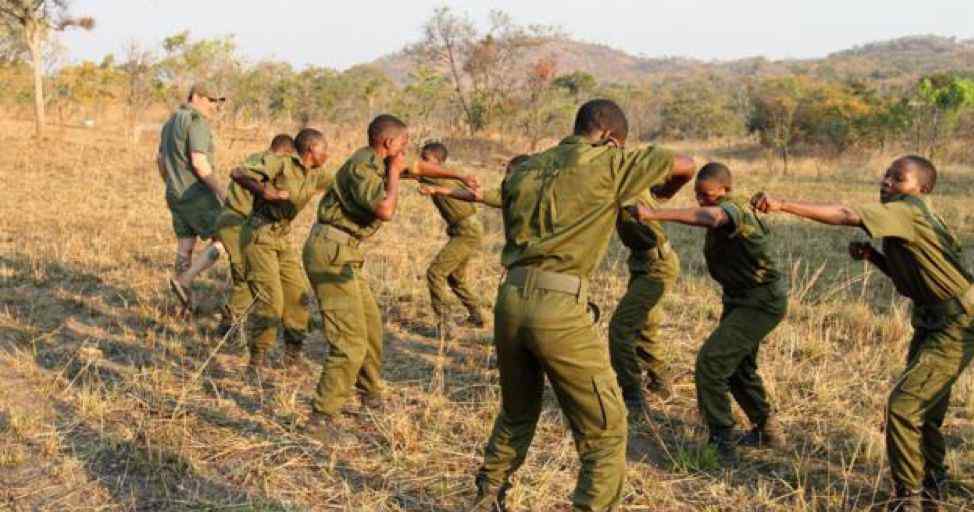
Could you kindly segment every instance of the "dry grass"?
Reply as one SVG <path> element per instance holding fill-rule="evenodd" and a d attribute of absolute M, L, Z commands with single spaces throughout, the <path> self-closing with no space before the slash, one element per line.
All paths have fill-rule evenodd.
<path fill-rule="evenodd" d="M 193 325 L 173 317 L 174 303 L 163 284 L 175 251 L 161 185 L 151 165 L 154 144 L 104 132 L 68 130 L 36 145 L 26 137 L 28 125 L 0 125 L 6 157 L 0 165 L 5 186 L 0 191 L 0 459 L 0 508 L 54 510 L 458 510 L 472 494 L 472 476 L 498 404 L 496 371 L 490 368 L 490 332 L 461 330 L 443 346 L 422 334 L 427 326 L 424 267 L 446 237 L 431 205 L 408 185 L 397 219 L 368 245 L 367 272 L 383 310 L 387 330 L 385 370 L 392 394 L 387 412 L 357 419 L 358 446 L 323 446 L 300 432 L 319 367 L 306 375 L 278 375 L 275 383 L 258 389 L 243 382 L 245 350 L 226 345 L 200 373 L 201 365 L 216 345 L 214 303 L 209 303 Z M 789 453 L 747 452 L 741 468 L 726 472 L 714 469 L 712 454 L 698 448 L 703 433 L 695 409 L 691 369 L 695 351 L 720 314 L 718 293 L 702 267 L 700 231 L 669 229 L 683 260 L 683 278 L 665 302 L 667 351 L 679 373 L 676 400 L 655 406 L 657 421 L 649 431 L 632 433 L 625 510 L 871 510 L 881 506 L 888 494 L 881 425 L 885 396 L 903 361 L 909 328 L 904 304 L 882 278 L 843 256 L 850 232 L 775 217 L 778 250 L 794 282 L 791 314 L 762 350 L 762 372 L 793 443 Z M 884 156 L 831 168 L 819 161 L 799 161 L 788 179 L 767 173 L 767 162 L 732 148 L 689 148 L 729 161 L 745 191 L 761 186 L 786 194 L 851 202 L 872 201 Z M 526 466 L 518 474 L 510 502 L 518 510 L 565 510 L 577 467 L 573 444 L 552 398 L 547 395 L 543 418 Z M 974 488 L 974 371 L 958 382 L 945 428 L 952 472 Z M 974 169 L 946 167 L 937 205 L 966 242 L 971 239 L 974 220 L 970 206 Z M 594 296 L 608 312 L 625 287 L 624 252 L 615 244 L 594 283 Z M 500 220 L 496 212 L 482 211 L 489 235 L 475 281 L 489 299 L 499 276 Z M 236 144 L 219 152 L 220 169 L 263 145 Z M 225 278 L 225 266 L 199 283 L 200 292 L 219 296 Z M 952 510 L 971 510 L 974 494 L 959 487 L 950 500 Z M 310 359 L 317 364 L 325 351 L 319 331 L 309 339 Z M 301 244 L 312 218 L 309 207 L 294 230 L 294 244 Z M 351 137 L 335 146 L 335 166 L 353 145 Z M 475 168 L 485 182 L 497 182 L 499 169 Z"/>

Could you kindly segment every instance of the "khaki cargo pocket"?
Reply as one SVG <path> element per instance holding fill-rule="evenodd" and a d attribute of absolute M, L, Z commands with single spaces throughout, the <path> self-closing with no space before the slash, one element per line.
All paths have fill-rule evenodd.
<path fill-rule="evenodd" d="M 897 387 L 899 391 L 921 399 L 928 399 L 938 396 L 956 377 L 956 373 L 952 369 L 938 365 L 928 357 L 921 355 L 917 361 L 906 370 L 899 380 Z"/>
<path fill-rule="evenodd" d="M 618 428 L 621 423 L 625 421 L 625 416 L 623 410 L 625 407 L 621 397 L 621 393 L 615 380 L 613 374 L 607 375 L 596 376 L 592 378 L 593 388 L 598 401 L 601 414 L 601 423 L 599 426 L 601 430 L 606 430 Z"/>

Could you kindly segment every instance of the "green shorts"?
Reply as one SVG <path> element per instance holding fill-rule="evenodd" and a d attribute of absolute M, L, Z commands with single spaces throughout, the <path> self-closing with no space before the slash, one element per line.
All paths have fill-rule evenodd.
<path fill-rule="evenodd" d="M 221 211 L 221 206 L 218 200 L 211 194 L 205 194 L 198 197 L 169 204 L 172 220 L 173 230 L 178 238 L 191 238 L 210 239 L 214 237 L 217 219 Z"/>

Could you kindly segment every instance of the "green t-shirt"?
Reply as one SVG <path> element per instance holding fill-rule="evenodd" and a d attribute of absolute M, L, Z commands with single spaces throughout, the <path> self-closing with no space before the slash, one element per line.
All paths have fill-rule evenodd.
<path fill-rule="evenodd" d="M 383 222 L 374 215 L 375 205 L 385 197 L 385 164 L 369 146 L 356 151 L 335 174 L 334 183 L 321 201 L 318 208 L 318 221 L 339 229 L 360 240 L 368 238 L 378 230 Z"/>
<path fill-rule="evenodd" d="M 246 160 L 242 168 L 246 175 L 263 183 L 269 183 L 278 190 L 289 192 L 289 199 L 281 201 L 268 201 L 260 197 L 254 198 L 253 215 L 275 222 L 291 222 L 314 196 L 326 190 L 333 182 L 333 173 L 321 167 L 312 170 L 305 167 L 298 156 L 294 155 L 279 156 L 269 152 Z"/>
<path fill-rule="evenodd" d="M 205 118 L 199 112 L 189 105 L 182 105 L 164 125 L 161 133 L 159 150 L 165 170 L 166 200 L 171 204 L 192 200 L 203 194 L 212 194 L 212 190 L 199 180 L 192 168 L 190 157 L 191 153 L 206 153 L 210 165 L 215 168 L 214 154 L 215 148 L 212 132 Z"/>
<path fill-rule="evenodd" d="M 961 247 L 954 235 L 923 198 L 901 195 L 886 203 L 865 205 L 852 208 L 861 217 L 864 228 L 872 238 L 882 238 L 882 247 L 891 279 L 899 293 L 921 305 L 932 305 L 962 295 L 971 284 L 969 271 L 963 266 Z"/>
<path fill-rule="evenodd" d="M 435 194 L 432 198 L 433 203 L 448 226 L 452 226 L 469 217 L 475 214 L 476 210 L 474 205 L 468 202 L 455 199 L 443 195 Z M 457 186 L 464 186 L 458 180 L 448 179 L 438 179 L 426 177 L 420 177 L 419 181 L 424 184 L 442 187 L 453 188 Z"/>
<path fill-rule="evenodd" d="M 705 259 L 710 274 L 723 288 L 725 295 L 733 295 L 746 292 L 751 289 L 780 281 L 784 276 L 771 256 L 769 246 L 771 238 L 770 231 L 753 210 L 744 196 L 725 196 L 718 205 L 728 215 L 729 223 L 707 231 L 704 250 Z"/>
<path fill-rule="evenodd" d="M 628 150 L 605 145 L 594 144 L 573 135 L 551 149 L 535 155 L 515 168 L 502 185 L 503 213 L 506 243 L 502 253 L 502 264 L 508 268 L 525 266 L 587 278 L 604 256 L 614 229 L 620 205 L 630 202 L 647 189 L 666 180 L 672 169 L 674 157 L 670 151 L 654 146 L 636 150 Z"/>

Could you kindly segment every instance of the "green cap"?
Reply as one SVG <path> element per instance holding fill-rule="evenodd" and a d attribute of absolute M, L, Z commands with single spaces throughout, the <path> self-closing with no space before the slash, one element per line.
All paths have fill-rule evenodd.
<path fill-rule="evenodd" d="M 216 101 L 226 101 L 226 96 L 220 92 L 220 90 L 216 88 L 212 82 L 198 82 L 191 87 L 189 96 L 191 97 L 195 95 L 209 98 Z"/>

